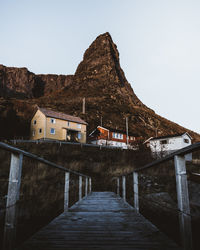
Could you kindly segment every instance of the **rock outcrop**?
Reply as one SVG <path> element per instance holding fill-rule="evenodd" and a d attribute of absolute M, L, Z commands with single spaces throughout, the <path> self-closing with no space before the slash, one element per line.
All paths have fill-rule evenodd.
<path fill-rule="evenodd" d="M 35 80 L 35 75 L 27 70 L 26 68 L 4 67 L 6 66 L 0 65 L 0 96 L 5 98 L 9 97 L 22 98 L 29 98 L 33 97 L 32 90 L 34 88 Z"/>
<path fill-rule="evenodd" d="M 5 67 L 4 65 L 0 65 L 0 97 L 7 98 L 27 99 L 28 98 L 37 98 L 45 95 L 49 95 L 54 92 L 60 91 L 72 82 L 73 76 L 69 75 L 56 75 L 52 74 L 46 75 L 36 75 L 25 68 Z"/>
<path fill-rule="evenodd" d="M 97 37 L 97 38 L 86 51 L 84 55 L 83 60 L 79 65 L 75 73 L 75 78 L 76 86 L 83 89 L 86 93 L 89 86 L 90 92 L 92 97 L 97 96 L 101 96 L 101 94 L 107 95 L 116 99 L 127 101 L 127 104 L 139 105 L 143 105 L 142 103 L 134 93 L 124 74 L 124 73 L 120 66 L 119 59 L 119 53 L 116 46 L 113 42 L 111 37 L 109 33 L 106 33 Z M 87 93 L 84 94 L 87 95 Z"/>

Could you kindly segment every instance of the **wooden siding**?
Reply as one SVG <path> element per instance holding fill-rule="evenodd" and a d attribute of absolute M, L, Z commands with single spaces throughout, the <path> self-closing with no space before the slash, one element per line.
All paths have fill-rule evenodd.
<path fill-rule="evenodd" d="M 101 139 L 105 140 L 109 140 L 117 142 L 127 143 L 127 135 L 123 133 L 115 132 L 114 131 L 112 132 L 108 130 L 101 127 L 96 128 L 100 131 L 100 135 L 96 138 L 99 140 Z M 144 138 L 140 137 L 137 137 L 130 135 L 128 141 L 130 143 L 138 142 L 142 140 Z M 123 135 L 122 136 L 122 139 L 113 137 L 113 135 L 114 133 L 119 134 Z"/>
<path fill-rule="evenodd" d="M 45 129 L 46 118 L 44 114 L 39 110 L 38 110 L 33 117 L 31 121 L 31 128 L 30 135 L 30 139 L 35 140 L 45 138 L 45 134 L 44 127 Z M 42 133 L 39 133 L 39 129 L 42 128 Z M 34 120 L 36 120 L 36 124 L 34 124 Z M 35 132 L 35 135 L 33 135 L 33 132 Z"/>
<path fill-rule="evenodd" d="M 78 128 L 78 123 L 72 122 L 70 121 L 68 126 L 68 121 L 63 120 L 59 119 L 53 118 L 55 121 L 55 123 L 51 123 L 51 117 L 47 117 L 39 110 L 38 110 L 31 121 L 31 137 L 30 137 L 32 140 L 43 139 L 43 138 L 48 139 L 62 140 L 66 140 L 66 131 L 67 129 L 76 130 L 76 131 L 81 133 L 81 139 L 78 141 L 81 143 L 86 143 L 86 126 L 85 124 L 81 124 L 81 128 Z M 55 129 L 55 134 L 51 134 L 51 128 Z M 42 128 L 42 133 L 39 133 L 39 128 Z M 33 130 L 35 130 L 35 134 L 33 137 Z M 34 120 L 36 120 L 36 124 L 34 126 Z"/>
<path fill-rule="evenodd" d="M 99 137 L 97 138 L 99 139 L 103 139 L 107 140 L 109 137 L 109 130 L 105 129 L 101 127 L 98 128 L 98 129 L 100 132 L 101 133 Z"/>

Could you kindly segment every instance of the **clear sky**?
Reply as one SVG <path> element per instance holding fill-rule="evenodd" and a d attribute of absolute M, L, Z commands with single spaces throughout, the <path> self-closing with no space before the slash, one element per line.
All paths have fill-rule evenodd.
<path fill-rule="evenodd" d="M 73 74 L 82 58 L 84 52 L 95 38 L 100 34 L 109 31 L 120 52 L 120 62 L 127 78 L 135 92 L 142 102 L 154 110 L 160 115 L 181 125 L 200 133 L 200 113 L 199 109 L 200 79 L 200 0 L 195 0 L 0 0 L 0 63 L 7 66 L 26 67 L 32 72 L 38 73 Z"/>

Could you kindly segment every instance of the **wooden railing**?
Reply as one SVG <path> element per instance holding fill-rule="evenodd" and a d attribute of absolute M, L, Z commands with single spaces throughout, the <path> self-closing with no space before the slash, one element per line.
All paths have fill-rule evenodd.
<path fill-rule="evenodd" d="M 117 189 L 116 191 L 119 196 L 120 192 L 120 179 L 121 177 L 122 189 L 122 196 L 125 201 L 126 199 L 126 178 L 128 175 L 132 175 L 133 181 L 134 206 L 134 207 L 137 212 L 139 212 L 139 198 L 138 173 L 144 170 L 155 167 L 162 163 L 172 160 L 174 160 L 175 173 L 176 177 L 176 188 L 178 205 L 179 221 L 181 244 L 184 250 L 193 250 L 192 243 L 191 217 L 190 211 L 190 207 L 188 191 L 188 186 L 186 168 L 186 164 L 185 155 L 189 154 L 196 151 L 200 149 L 200 143 L 195 144 L 191 145 L 175 152 L 165 157 L 152 162 L 148 164 L 143 167 L 136 169 L 132 172 L 125 175 L 119 176 L 116 177 L 117 183 Z"/>
<path fill-rule="evenodd" d="M 10 168 L 8 189 L 6 206 L 6 210 L 4 231 L 4 235 L 3 250 L 13 250 L 16 238 L 16 210 L 17 202 L 19 201 L 20 193 L 21 178 L 23 162 L 23 157 L 27 157 L 57 169 L 65 173 L 65 183 L 63 193 L 64 191 L 64 211 L 67 211 L 69 206 L 69 187 L 70 173 L 74 174 L 79 176 L 79 200 L 81 200 L 83 196 L 82 191 L 82 179 L 85 178 L 85 196 L 91 193 L 92 187 L 92 182 L 91 177 L 75 171 L 71 170 L 40 157 L 30 153 L 11 146 L 7 144 L 0 142 L 0 148 L 4 150 L 9 151 L 11 154 Z"/>

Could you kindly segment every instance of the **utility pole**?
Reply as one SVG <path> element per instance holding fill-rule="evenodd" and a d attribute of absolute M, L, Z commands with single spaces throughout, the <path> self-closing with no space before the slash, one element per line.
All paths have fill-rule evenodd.
<path fill-rule="evenodd" d="M 102 115 L 101 117 L 101 124 L 100 122 L 102 128 Z"/>
<path fill-rule="evenodd" d="M 155 130 L 156 137 L 158 137 L 159 126 L 159 122 L 157 120 Z"/>
<path fill-rule="evenodd" d="M 127 147 L 128 145 L 128 141 L 129 143 L 128 138 L 128 117 L 126 117 L 126 131 L 127 143 Z"/>
<path fill-rule="evenodd" d="M 158 135 L 158 128 L 156 128 L 156 138 Z"/>
<path fill-rule="evenodd" d="M 82 112 L 84 115 L 85 113 L 85 96 L 83 99 Z"/>

